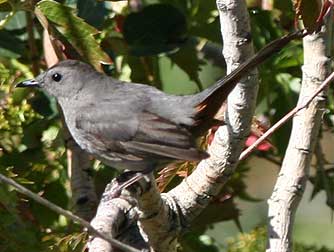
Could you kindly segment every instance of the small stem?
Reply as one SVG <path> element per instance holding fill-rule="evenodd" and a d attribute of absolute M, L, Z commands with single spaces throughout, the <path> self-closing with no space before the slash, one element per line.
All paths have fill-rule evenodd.
<path fill-rule="evenodd" d="M 312 96 L 311 96 L 305 101 L 302 104 L 298 105 L 282 118 L 268 130 L 259 138 L 251 145 L 245 150 L 240 154 L 239 160 L 243 160 L 244 159 L 253 151 L 266 139 L 271 135 L 297 113 L 301 110 L 307 107 L 315 97 L 329 85 L 334 78 L 334 72 L 332 72 L 326 79 L 313 94 Z"/>

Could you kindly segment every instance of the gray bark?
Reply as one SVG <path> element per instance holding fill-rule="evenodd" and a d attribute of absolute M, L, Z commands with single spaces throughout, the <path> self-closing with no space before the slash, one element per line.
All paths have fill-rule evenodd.
<path fill-rule="evenodd" d="M 315 145 L 318 137 L 322 116 L 324 112 L 326 99 L 326 90 L 315 98 L 306 109 L 302 110 L 296 114 L 293 120 L 293 125 L 289 142 L 280 172 L 272 194 L 268 202 L 269 207 L 268 214 L 269 223 L 268 228 L 268 238 L 267 251 L 273 252 L 282 251 L 292 251 L 292 235 L 295 213 L 304 192 L 309 173 L 310 164 Z M 311 96 L 328 75 L 330 70 L 330 47 L 329 34 L 328 30 L 324 29 L 320 33 L 306 36 L 303 41 L 304 51 L 303 79 L 298 104 L 302 104 L 307 97 Z"/>

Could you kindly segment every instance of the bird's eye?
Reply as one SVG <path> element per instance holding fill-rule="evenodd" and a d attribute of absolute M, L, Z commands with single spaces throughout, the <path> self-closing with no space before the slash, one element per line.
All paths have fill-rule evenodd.
<path fill-rule="evenodd" d="M 57 82 L 58 82 L 62 79 L 62 75 L 58 73 L 56 73 L 52 75 L 52 79 Z"/>

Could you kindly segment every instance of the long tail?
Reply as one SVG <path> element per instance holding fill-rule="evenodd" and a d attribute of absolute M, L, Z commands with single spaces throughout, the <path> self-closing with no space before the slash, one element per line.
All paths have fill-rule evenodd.
<path fill-rule="evenodd" d="M 215 83 L 214 85 L 209 88 L 198 94 L 198 102 L 196 106 L 197 112 L 195 116 L 196 124 L 192 129 L 192 132 L 196 135 L 200 135 L 209 129 L 217 123 L 214 117 L 231 91 L 232 91 L 241 78 L 247 75 L 249 71 L 253 69 L 257 66 L 262 63 L 268 58 L 275 53 L 281 50 L 285 46 L 293 39 L 301 38 L 307 35 L 307 32 L 304 30 L 299 30 L 283 37 L 275 40 L 271 42 L 229 74 Z"/>

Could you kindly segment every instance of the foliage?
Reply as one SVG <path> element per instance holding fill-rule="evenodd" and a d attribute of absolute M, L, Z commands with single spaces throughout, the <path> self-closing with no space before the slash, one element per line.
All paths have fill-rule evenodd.
<path fill-rule="evenodd" d="M 241 252 L 266 251 L 266 244 L 267 240 L 266 237 L 267 233 L 265 227 L 258 227 L 248 233 L 240 233 L 237 237 L 225 239 L 223 243 L 220 240 L 219 242 L 210 237 L 211 236 L 195 233 L 189 233 L 183 236 L 181 246 L 181 251 L 186 251 L 190 252 L 195 251 L 205 251 L 216 252 L 220 251 L 233 252 Z M 294 243 L 292 252 L 333 252 L 333 250 L 328 249 L 324 247 L 320 247 L 304 245 L 300 243 Z"/>
<path fill-rule="evenodd" d="M 248 233 L 242 234 L 241 234 L 236 238 L 231 239 L 227 241 L 227 252 L 242 252 L 261 251 L 265 251 L 266 247 L 266 230 L 263 228 L 257 228 Z M 295 243 L 293 246 L 293 251 L 296 252 L 331 252 L 332 250 L 327 249 L 323 247 L 322 248 L 318 248 L 314 246 L 309 246 L 303 245 L 299 243 Z"/>
<path fill-rule="evenodd" d="M 44 0 L 35 5 L 33 1 L 1 0 L 0 6 L 0 172 L 15 179 L 47 199 L 67 209 L 72 207 L 63 135 L 55 101 L 42 92 L 14 89 L 14 84 L 23 79 L 31 78 L 46 67 L 43 49 L 43 28 L 46 28 L 59 46 L 59 54 L 64 57 L 81 59 L 119 79 L 148 83 L 169 92 L 180 94 L 194 93 L 214 82 L 225 73 L 223 61 L 220 57 L 221 43 L 218 15 L 214 1 L 142 0 L 141 12 L 133 10 L 127 4 L 89 0 L 74 0 L 60 1 Z M 23 250 L 30 251 L 83 251 L 86 237 L 79 228 L 58 215 L 17 193 L 10 187 L 0 184 L 0 250 L 6 252 Z M 260 68 L 261 85 L 258 102 L 257 113 L 263 115 L 272 122 L 276 121 L 296 104 L 301 75 L 302 51 L 300 41 L 295 41 L 280 54 L 275 55 Z M 185 239 L 187 251 L 216 251 L 220 250 L 203 232 L 214 223 L 224 220 L 238 221 L 239 211 L 233 200 L 238 197 L 250 201 L 256 200 L 247 191 L 245 179 L 249 170 L 247 164 L 243 164 L 212 207 L 198 219 L 198 224 Z M 250 10 L 254 44 L 256 49 L 292 30 L 294 22 L 292 6 L 275 0 L 274 9 L 269 11 L 253 4 Z M 264 251 L 264 231 L 257 230 L 228 243 L 226 251 Z M 276 148 L 261 155 L 281 159 L 286 148 L 290 126 L 286 126 L 276 133 L 270 141 Z M 313 179 L 315 186 L 314 195 L 325 190 L 328 195 L 333 195 L 333 175 L 329 172 L 318 172 Z M 171 188 L 191 171 L 192 166 L 181 164 L 163 182 L 162 188 Z M 103 168 L 95 172 L 98 180 L 106 182 L 110 179 Z M 326 123 L 332 130 L 333 100 L 329 101 L 330 112 L 326 116 Z M 296 251 L 316 251 L 309 249 L 296 247 Z M 100 61 L 107 63 L 101 67 Z M 322 181 L 328 181 L 329 187 Z M 218 215 L 222 210 L 224 215 Z"/>

